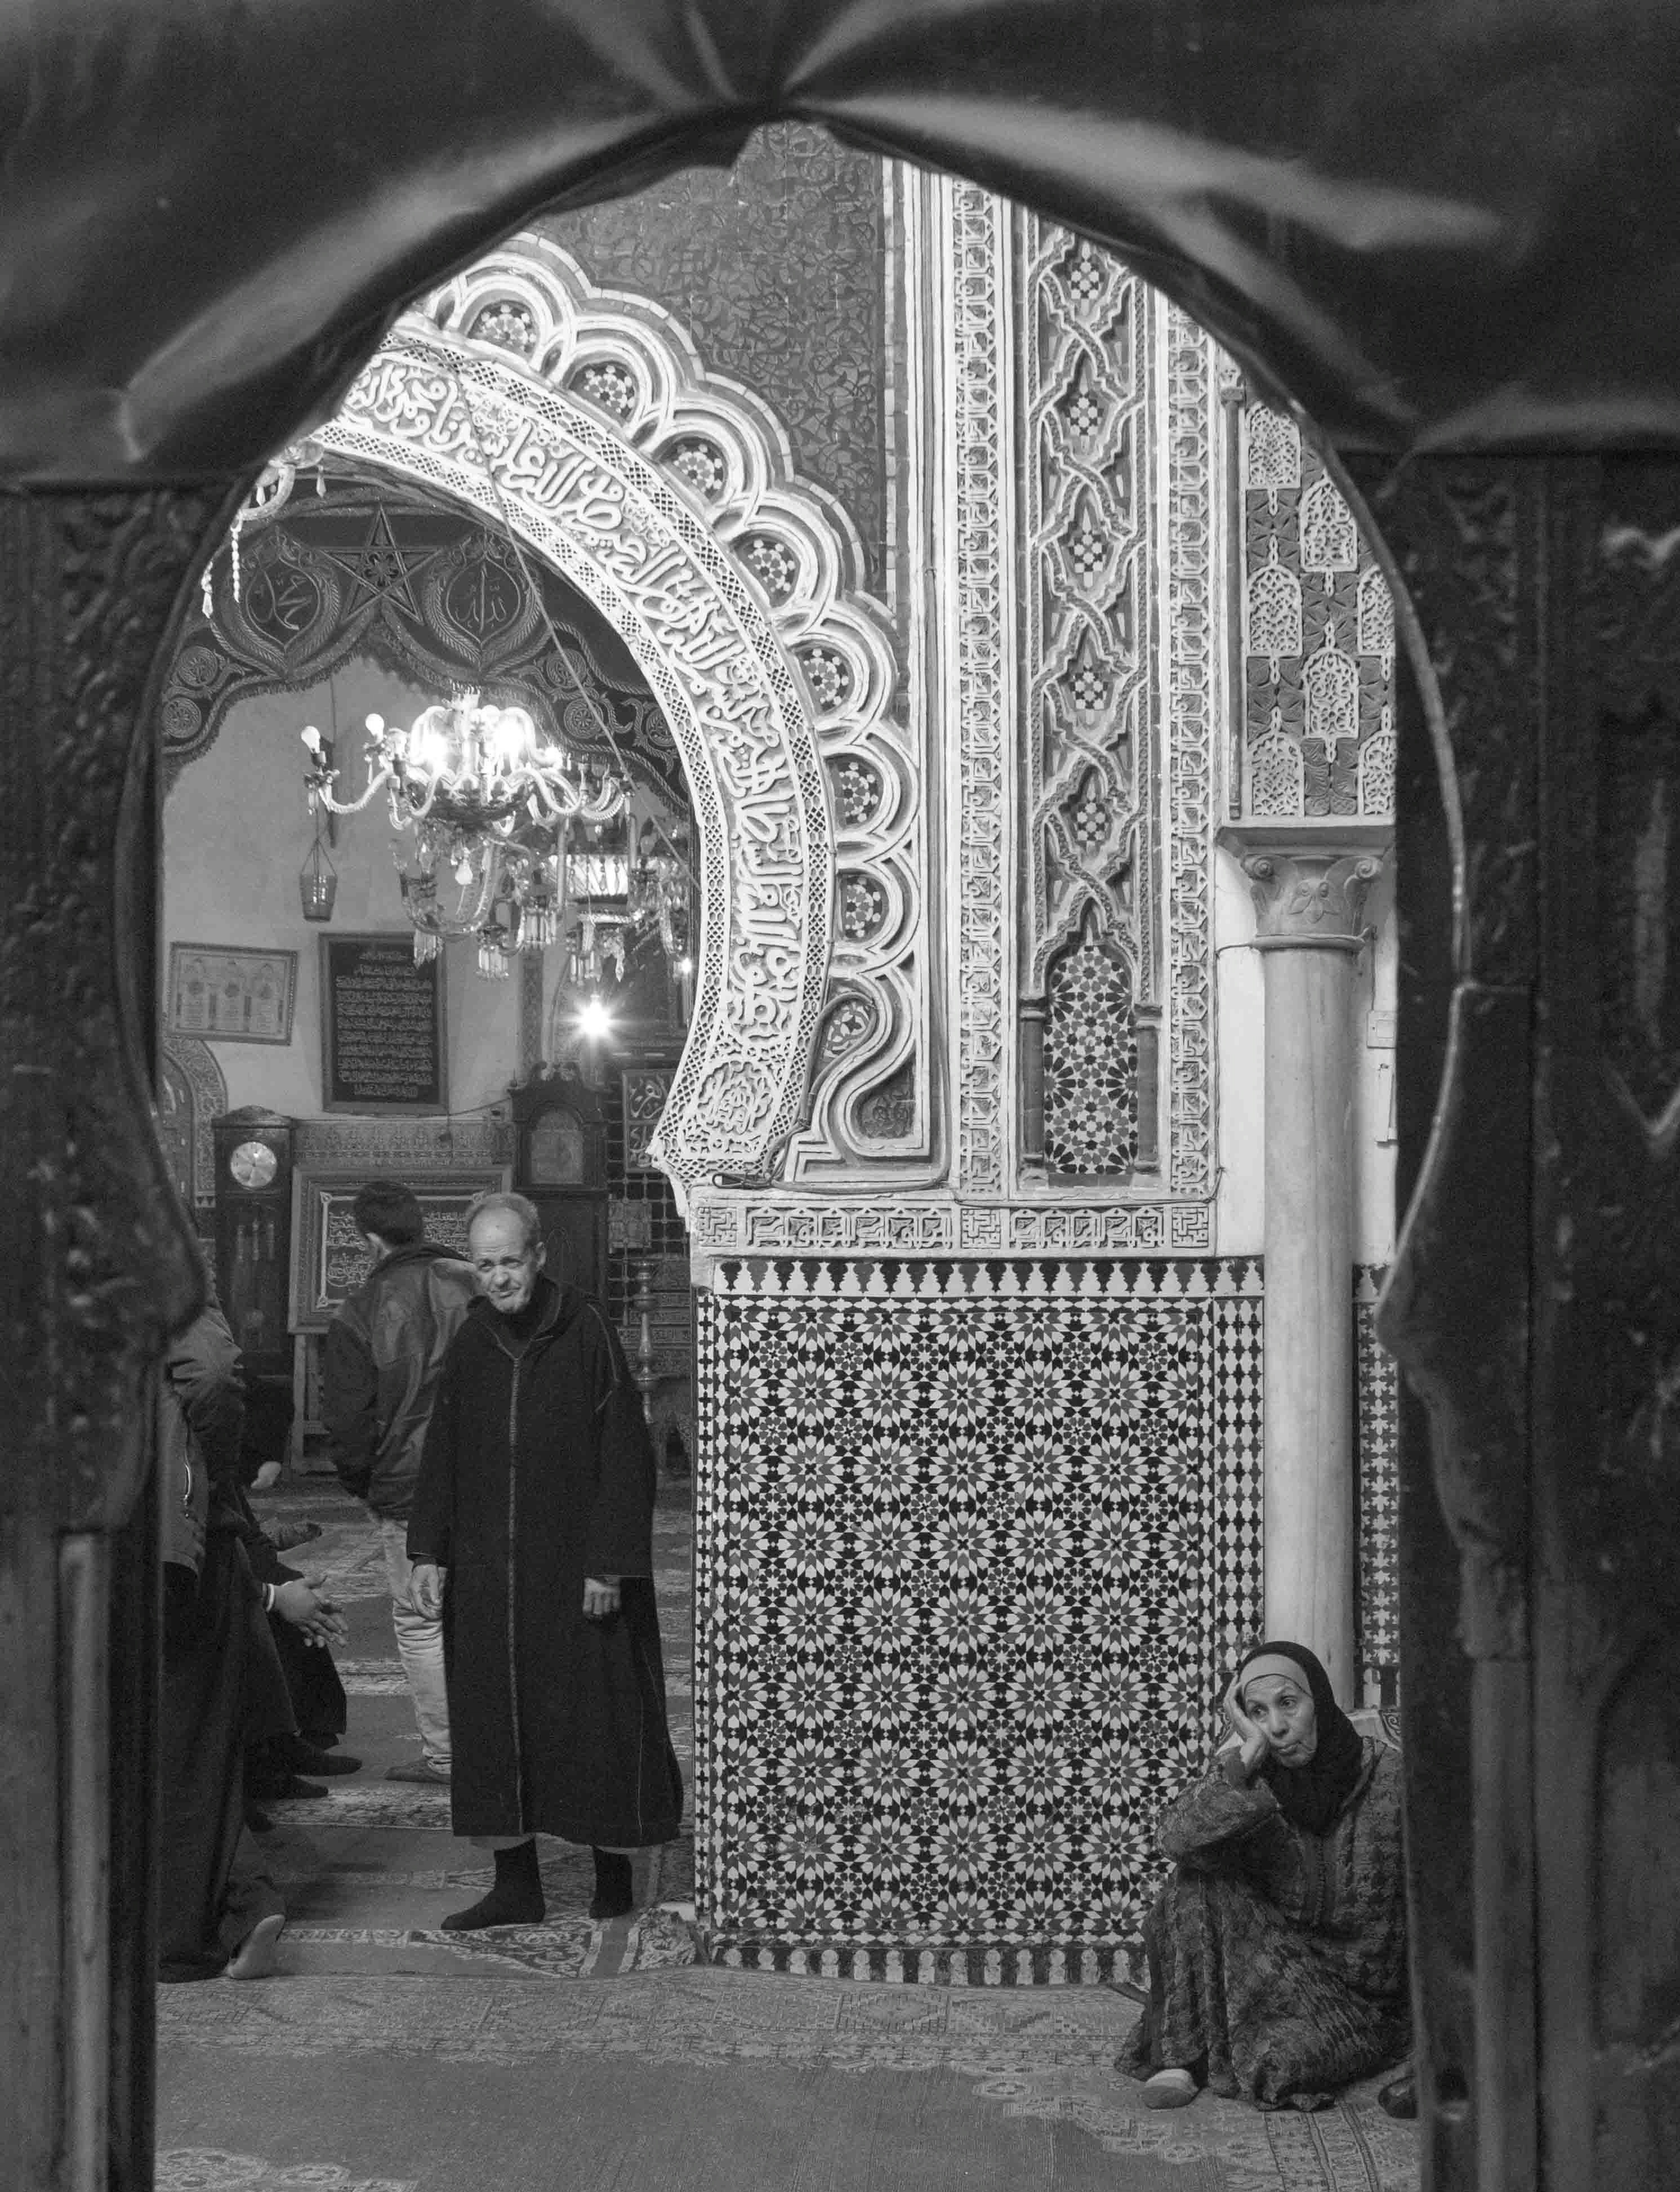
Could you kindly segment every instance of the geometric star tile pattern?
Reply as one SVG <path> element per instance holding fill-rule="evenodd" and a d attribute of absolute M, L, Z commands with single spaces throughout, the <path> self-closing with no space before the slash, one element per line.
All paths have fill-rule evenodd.
<path fill-rule="evenodd" d="M 1358 1546 L 1358 1656 L 1367 1688 L 1386 1704 L 1397 1703 L 1399 1653 L 1398 1614 L 1398 1543 L 1397 1367 L 1376 1338 L 1376 1299 L 1386 1269 L 1372 1266 L 1356 1272 L 1356 1356 L 1357 1375 L 1356 1497 Z"/>
<path fill-rule="evenodd" d="M 697 1913 L 714 1956 L 745 1944 L 1101 1944 L 1134 1936 L 1163 1868 L 1152 1840 L 1159 1808 L 1205 1760 L 1224 1670 L 1258 1626 L 1261 1578 L 1260 1265 L 1249 1260 L 1141 1263 L 726 1262 L 700 1302 L 700 1469 L 696 1490 Z"/>
<path fill-rule="evenodd" d="M 1137 1044 L 1130 981 L 1125 968 L 1100 944 L 1088 939 L 1055 962 L 1049 979 L 1044 1054 L 1044 1141 L 1046 1162 L 1054 1171 L 1075 1174 L 1128 1173 L 1137 1155 Z"/>

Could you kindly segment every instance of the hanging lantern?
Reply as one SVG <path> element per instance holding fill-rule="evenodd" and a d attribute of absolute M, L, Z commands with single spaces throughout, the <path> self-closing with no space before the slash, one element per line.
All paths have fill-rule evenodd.
<path fill-rule="evenodd" d="M 337 873 L 328 854 L 321 831 L 317 828 L 314 841 L 298 875 L 303 918 L 309 922 L 326 922 L 331 919 L 338 886 Z"/>
<path fill-rule="evenodd" d="M 499 923 L 491 922 L 478 930 L 477 971 L 486 979 L 506 981 L 510 976 L 511 942 L 508 931 Z"/>

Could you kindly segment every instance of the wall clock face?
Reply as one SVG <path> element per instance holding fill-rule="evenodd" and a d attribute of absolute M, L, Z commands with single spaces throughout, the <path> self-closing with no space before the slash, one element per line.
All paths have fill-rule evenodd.
<path fill-rule="evenodd" d="M 235 1181 L 243 1188 L 254 1190 L 266 1186 L 276 1176 L 278 1160 L 275 1151 L 268 1144 L 252 1139 L 236 1145 L 229 1158 L 229 1169 Z"/>

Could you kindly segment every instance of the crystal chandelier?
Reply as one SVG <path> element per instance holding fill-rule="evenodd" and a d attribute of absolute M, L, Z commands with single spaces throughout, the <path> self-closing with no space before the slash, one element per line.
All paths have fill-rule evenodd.
<path fill-rule="evenodd" d="M 369 714 L 368 784 L 359 798 L 340 800 L 333 747 L 311 724 L 300 735 L 313 760 L 305 780 L 311 813 L 352 813 L 386 791 L 392 828 L 411 837 L 393 848 L 419 963 L 435 956 L 446 936 L 476 934 L 480 973 L 505 979 L 515 950 L 540 950 L 555 941 L 566 882 L 563 866 L 568 828 L 609 822 L 626 812 L 628 788 L 615 776 L 592 769 L 567 750 L 541 739 L 532 716 L 523 707 L 482 705 L 476 691 L 424 710 L 407 731 Z"/>

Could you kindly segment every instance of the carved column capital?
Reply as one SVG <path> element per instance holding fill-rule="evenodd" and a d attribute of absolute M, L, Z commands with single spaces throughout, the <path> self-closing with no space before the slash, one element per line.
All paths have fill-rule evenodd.
<path fill-rule="evenodd" d="M 1366 897 L 1392 848 L 1392 824 L 1338 818 L 1324 822 L 1244 822 L 1228 825 L 1219 831 L 1219 843 L 1234 854 L 1249 881 L 1260 924 L 1254 946 L 1261 950 L 1300 946 L 1357 951 L 1365 941 L 1363 917 Z"/>

